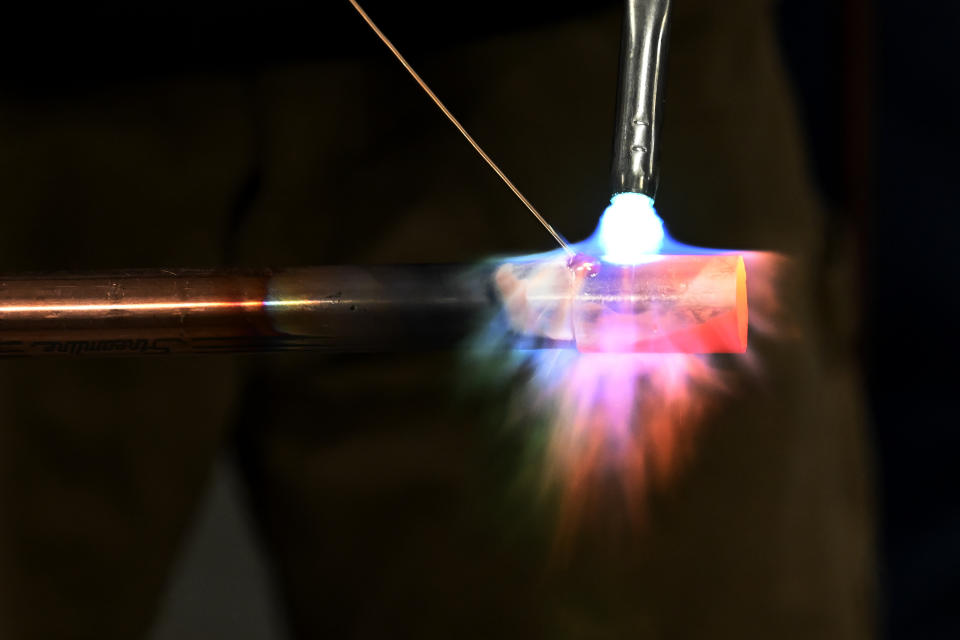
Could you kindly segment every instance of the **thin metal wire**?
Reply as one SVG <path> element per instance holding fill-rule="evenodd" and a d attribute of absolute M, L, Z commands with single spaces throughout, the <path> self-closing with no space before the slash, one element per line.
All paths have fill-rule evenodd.
<path fill-rule="evenodd" d="M 479 145 L 428 86 L 380 29 L 376 25 L 356 0 L 348 0 L 368 25 L 398 60 L 412 77 L 475 150 L 544 227 L 568 255 L 574 257 L 575 253 L 564 239 L 545 219 Z"/>

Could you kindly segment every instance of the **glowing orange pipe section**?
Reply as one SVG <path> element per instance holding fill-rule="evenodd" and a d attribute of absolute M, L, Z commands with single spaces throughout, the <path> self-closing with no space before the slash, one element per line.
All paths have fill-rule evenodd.
<path fill-rule="evenodd" d="M 616 265 L 582 258 L 569 263 L 563 260 L 531 261 L 504 264 L 496 271 L 495 278 L 512 330 L 523 335 L 533 335 L 552 340 L 573 341 L 579 351 L 591 353 L 740 353 L 746 352 L 748 335 L 748 313 L 746 275 L 743 258 L 734 254 L 707 255 L 650 255 L 646 262 L 630 265 Z"/>
<path fill-rule="evenodd" d="M 585 352 L 672 353 L 744 353 L 747 347 L 748 319 L 746 276 L 743 258 L 738 255 L 662 255 L 641 264 L 625 266 L 603 265 L 599 273 L 584 279 L 572 309 L 574 334 L 578 350 Z"/>

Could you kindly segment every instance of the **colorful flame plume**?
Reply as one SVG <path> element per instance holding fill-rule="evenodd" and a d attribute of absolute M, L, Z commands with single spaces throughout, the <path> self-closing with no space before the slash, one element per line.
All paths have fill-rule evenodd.
<path fill-rule="evenodd" d="M 492 342 L 509 348 L 508 371 L 518 383 L 514 423 L 530 426 L 538 415 L 546 418 L 545 437 L 537 438 L 531 425 L 530 442 L 538 445 L 537 457 L 545 469 L 538 482 L 544 493 L 557 497 L 562 534 L 572 534 L 599 509 L 615 504 L 629 521 L 643 520 L 645 499 L 651 486 L 662 486 L 676 475 L 678 466 L 691 451 L 693 433 L 707 411 L 731 388 L 731 357 L 751 368 L 752 355 L 706 355 L 709 351 L 743 352 L 746 348 L 746 286 L 741 275 L 745 262 L 750 300 L 750 326 L 754 336 L 771 332 L 777 312 L 772 281 L 783 260 L 775 253 L 716 251 L 680 244 L 668 237 L 650 199 L 640 194 L 618 194 L 604 213 L 594 236 L 574 247 L 582 255 L 573 261 L 561 251 L 503 261 L 496 278 L 506 309 L 481 338 L 486 354 Z M 623 338 L 619 325 L 601 322 L 613 316 L 620 320 L 630 314 L 612 313 L 584 320 L 573 299 L 584 291 L 596 269 L 637 265 L 638 273 L 654 262 L 676 260 L 662 256 L 718 256 L 724 264 L 740 265 L 740 272 L 702 281 L 708 286 L 741 282 L 743 309 L 742 337 L 709 333 L 682 344 Z M 667 291 L 661 308 L 646 308 L 647 317 L 628 321 L 648 333 L 676 321 L 673 292 Z M 702 276 L 679 268 L 670 271 L 685 293 L 697 287 L 689 282 Z M 743 349 L 714 349 L 709 346 L 743 339 Z M 616 348 L 594 348 L 608 339 Z M 542 348 L 545 344 L 564 343 L 565 348 Z M 722 305 L 737 304 L 728 294 Z M 709 324 L 696 312 L 699 324 Z"/>

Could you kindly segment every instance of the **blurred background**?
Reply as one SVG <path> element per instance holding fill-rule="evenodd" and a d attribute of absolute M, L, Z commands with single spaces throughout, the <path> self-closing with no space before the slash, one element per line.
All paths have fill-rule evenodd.
<path fill-rule="evenodd" d="M 629 593 L 598 608 L 600 618 L 622 621 L 600 634 L 561 605 L 573 590 L 536 604 L 564 614 L 553 624 L 516 623 L 534 637 L 617 637 L 646 630 L 654 637 L 763 636 L 783 625 L 801 637 L 960 638 L 960 511 L 956 419 L 951 417 L 955 258 L 955 156 L 959 141 L 955 34 L 960 30 L 960 5 L 946 0 L 909 4 L 884 0 L 676 0 L 660 211 L 679 238 L 696 244 L 799 251 L 811 283 L 798 304 L 815 338 L 789 352 L 770 347 L 772 399 L 754 416 L 724 415 L 719 423 L 757 425 L 741 435 L 768 461 L 697 467 L 667 505 L 656 547 L 664 566 L 707 586 L 696 596 L 677 586 L 636 588 L 652 612 L 632 619 Z M 550 242 L 471 153 L 344 1 L 313 3 L 166 3 L 162 9 L 116 5 L 3 11 L 0 27 L 0 267 L 4 271 L 130 267 L 461 261 L 550 248 Z M 385 532 L 373 494 L 435 515 L 483 483 L 441 470 L 428 481 L 393 460 L 461 460 L 463 443 L 421 417 L 436 412 L 457 425 L 459 413 L 410 398 L 454 393 L 438 381 L 455 361 L 349 361 L 286 356 L 142 364 L 128 361 L 4 363 L 0 375 L 3 613 L 15 637 L 282 638 L 331 636 L 382 637 L 391 620 L 415 619 L 414 595 L 374 625 L 317 622 L 324 616 L 364 617 L 358 599 L 397 599 L 404 587 L 378 581 L 387 557 L 350 548 Z M 618 2 L 490 2 L 466 7 L 432 0 L 402 3 L 370 0 L 364 6 L 518 185 L 571 239 L 587 236 L 605 202 L 619 41 Z M 804 428 L 758 436 L 797 407 L 831 402 L 837 388 L 836 431 L 826 419 L 791 493 L 745 499 L 729 520 L 776 521 L 766 506 L 789 496 L 824 505 L 823 527 L 783 535 L 771 547 L 796 545 L 797 556 L 773 569 L 756 560 L 733 523 L 704 544 L 702 571 L 678 568 L 699 539 L 675 534 L 698 527 L 704 506 L 735 495 L 734 476 L 780 467 Z M 451 539 L 477 535 L 458 510 L 451 530 L 417 521 L 425 547 L 390 565 L 396 576 L 415 575 L 434 563 L 479 584 L 516 580 L 494 544 L 487 559 L 459 566 Z M 520 579 L 500 595 L 482 594 L 469 615 L 437 599 L 451 620 L 524 617 L 503 603 L 527 589 Z M 369 406 L 382 401 L 401 407 L 394 430 L 353 443 L 351 429 L 386 419 Z M 792 618 L 758 596 L 795 578 L 797 591 L 773 589 Z M 685 620 L 717 600 L 703 628 Z M 766 530 L 758 524 L 756 557 L 766 557 Z M 851 509 L 829 502 L 849 489 Z M 392 493 L 398 477 L 416 488 Z M 376 469 L 357 476 L 358 459 Z M 820 533 L 817 551 L 800 549 Z M 322 575 L 337 583 L 312 589 Z"/>
<path fill-rule="evenodd" d="M 958 51 L 948 34 L 960 23 L 960 7 L 950 2 L 925 2 L 911 7 L 888 1 L 794 2 L 780 2 L 779 31 L 800 102 L 819 187 L 837 216 L 850 216 L 862 239 L 864 284 L 863 353 L 871 415 L 871 435 L 877 452 L 882 630 L 886 637 L 954 637 L 960 630 L 960 618 L 950 605 L 960 585 L 960 503 L 953 488 L 959 480 L 954 462 L 959 437 L 949 417 L 950 374 L 944 372 L 958 352 L 935 330 L 929 334 L 940 346 L 923 347 L 919 334 L 897 348 L 898 336 L 916 321 L 915 309 L 903 297 L 926 299 L 956 272 L 949 241 L 958 231 L 955 203 L 950 195 L 955 177 L 953 154 L 960 132 L 953 117 L 960 100 L 956 79 L 950 70 Z"/>

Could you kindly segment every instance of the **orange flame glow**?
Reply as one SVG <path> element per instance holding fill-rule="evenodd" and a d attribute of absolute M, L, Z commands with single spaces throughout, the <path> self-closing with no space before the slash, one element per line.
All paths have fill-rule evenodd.
<path fill-rule="evenodd" d="M 530 409 L 549 418 L 548 434 L 540 457 L 543 468 L 541 488 L 558 498 L 561 539 L 567 539 L 603 505 L 609 506 L 612 488 L 617 504 L 625 505 L 625 517 L 633 523 L 643 522 L 646 500 L 651 488 L 667 486 L 676 476 L 684 460 L 694 453 L 694 436 L 709 411 L 724 401 L 725 395 L 736 387 L 736 375 L 758 369 L 751 349 L 740 355 L 712 355 L 681 353 L 583 353 L 568 348 L 524 351 L 522 366 L 530 368 L 531 377 L 519 391 L 524 415 L 515 416 L 518 422 L 528 420 Z M 752 338 L 763 337 L 782 324 L 774 283 L 787 259 L 775 253 L 742 252 L 746 266 Z M 553 339 L 570 339 L 567 318 L 572 312 L 570 302 L 556 299 L 553 312 L 538 311 L 532 314 L 528 300 L 538 286 L 557 284 L 557 271 L 547 268 L 530 270 L 522 282 L 509 274 L 498 281 L 509 288 L 503 304 L 508 313 L 528 314 L 524 319 Z"/>

